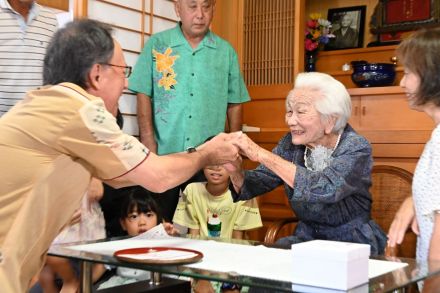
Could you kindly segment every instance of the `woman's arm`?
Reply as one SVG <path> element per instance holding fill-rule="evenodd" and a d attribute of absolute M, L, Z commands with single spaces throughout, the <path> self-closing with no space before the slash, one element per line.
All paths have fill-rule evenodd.
<path fill-rule="evenodd" d="M 286 160 L 275 154 L 261 147 L 252 141 L 247 135 L 243 134 L 237 140 L 237 145 L 242 153 L 247 156 L 251 160 L 257 162 L 264 165 L 278 176 L 288 185 L 293 188 L 296 169 L 295 164 Z M 233 182 L 234 186 L 235 186 L 234 180 Z"/>
<path fill-rule="evenodd" d="M 255 171 L 246 171 L 244 183 L 247 194 L 263 190 L 257 194 L 268 192 L 281 183 L 274 181 L 278 179 L 294 189 L 295 196 L 309 202 L 315 202 L 332 203 L 337 202 L 346 197 L 355 194 L 365 195 L 366 201 L 369 193 L 368 189 L 371 184 L 371 176 L 372 158 L 371 147 L 367 140 L 349 129 L 344 133 L 338 148 L 336 149 L 328 166 L 323 171 L 312 171 L 297 163 L 302 161 L 298 156 L 304 153 L 299 151 L 300 146 L 292 146 L 290 134 L 283 138 L 272 153 L 258 146 L 244 135 L 238 139 L 237 145 L 242 153 L 248 156 L 250 160 L 262 163 Z M 239 200 L 248 199 L 252 197 L 240 195 Z M 268 191 L 268 182 L 273 184 Z M 251 181 L 248 177 L 254 177 Z M 233 183 L 235 188 L 236 179 Z"/>
<path fill-rule="evenodd" d="M 404 201 L 397 212 L 390 226 L 388 233 L 388 247 L 394 247 L 398 244 L 401 244 L 406 232 L 411 224 L 412 223 L 416 222 L 414 206 L 412 197 L 407 197 Z M 413 230 L 417 235 L 419 229 L 415 230 L 416 224 L 413 224 Z"/>

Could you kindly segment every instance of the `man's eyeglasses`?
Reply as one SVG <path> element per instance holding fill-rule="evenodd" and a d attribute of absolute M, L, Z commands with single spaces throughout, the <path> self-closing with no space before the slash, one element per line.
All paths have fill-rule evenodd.
<path fill-rule="evenodd" d="M 126 78 L 129 78 L 130 74 L 131 76 L 132 71 L 132 67 L 130 66 L 124 66 L 118 65 L 107 63 L 101 63 L 104 65 L 112 66 L 122 68 L 124 68 L 124 74 Z"/>

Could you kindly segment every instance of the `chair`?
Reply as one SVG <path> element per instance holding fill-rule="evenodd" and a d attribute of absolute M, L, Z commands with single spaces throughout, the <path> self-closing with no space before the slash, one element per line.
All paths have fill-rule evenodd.
<path fill-rule="evenodd" d="M 271 244 L 275 243 L 277 239 L 283 236 L 292 235 L 293 232 L 296 227 L 296 222 L 297 224 L 298 220 L 296 217 L 290 217 L 288 218 L 287 218 L 276 221 L 269 226 L 267 230 L 264 238 L 264 242 L 270 244 Z"/>
<path fill-rule="evenodd" d="M 397 211 L 404 200 L 408 197 L 412 195 L 412 191 L 411 187 L 413 174 L 399 167 L 384 165 L 377 165 L 373 167 L 372 174 L 372 184 L 370 191 L 373 200 L 371 216 L 382 229 L 387 233 Z M 392 256 L 411 257 L 411 258 L 415 257 L 416 235 L 409 229 L 406 233 L 403 243 L 397 249 L 397 251 L 392 252 Z"/>
<path fill-rule="evenodd" d="M 372 185 L 370 189 L 373 201 L 372 206 L 372 217 L 381 228 L 387 233 L 396 213 L 404 199 L 411 196 L 411 187 L 413 174 L 399 167 L 383 165 L 378 165 L 373 167 L 372 174 Z M 264 242 L 271 244 L 282 236 L 288 235 L 292 234 L 296 225 L 295 224 L 299 220 L 295 217 L 277 220 L 268 228 L 265 235 Z M 406 233 L 404 241 L 396 250 L 390 251 L 390 256 L 415 257 L 416 236 L 410 229 Z"/>

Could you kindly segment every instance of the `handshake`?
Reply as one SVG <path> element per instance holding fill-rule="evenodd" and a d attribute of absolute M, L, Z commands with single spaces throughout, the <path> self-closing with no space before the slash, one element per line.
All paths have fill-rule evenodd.
<path fill-rule="evenodd" d="M 197 150 L 207 160 L 203 162 L 205 166 L 212 165 L 224 165 L 228 171 L 234 171 L 238 168 L 239 170 L 242 160 L 241 155 L 246 155 L 251 161 L 258 161 L 258 155 L 261 149 L 258 145 L 253 142 L 247 135 L 240 131 L 236 132 L 230 133 L 222 133 L 214 137 L 197 148 Z"/>

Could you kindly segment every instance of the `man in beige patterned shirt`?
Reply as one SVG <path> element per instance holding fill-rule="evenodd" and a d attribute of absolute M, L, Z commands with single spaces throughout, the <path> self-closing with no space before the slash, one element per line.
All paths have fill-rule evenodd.
<path fill-rule="evenodd" d="M 188 179 L 197 171 L 206 165 L 222 164 L 237 158 L 237 150 L 232 144 L 235 134 L 222 134 L 197 148 L 196 152 L 158 156 L 152 153 L 135 138 L 123 133 L 116 123 L 115 117 L 120 96 L 126 87 L 131 68 L 126 65 L 121 47 L 111 36 L 111 30 L 108 26 L 93 20 L 81 20 L 68 24 L 65 28 L 58 31 L 49 46 L 44 62 L 44 72 L 43 76 L 45 87 L 27 93 L 26 97 L 0 119 L 0 177 L 2 181 L 0 188 L 0 284 L 2 292 L 25 292 L 31 279 L 43 265 L 45 253 L 57 234 L 69 220 L 78 206 L 92 175 L 112 184 L 127 185 L 137 184 L 156 192 L 162 192 Z"/>

